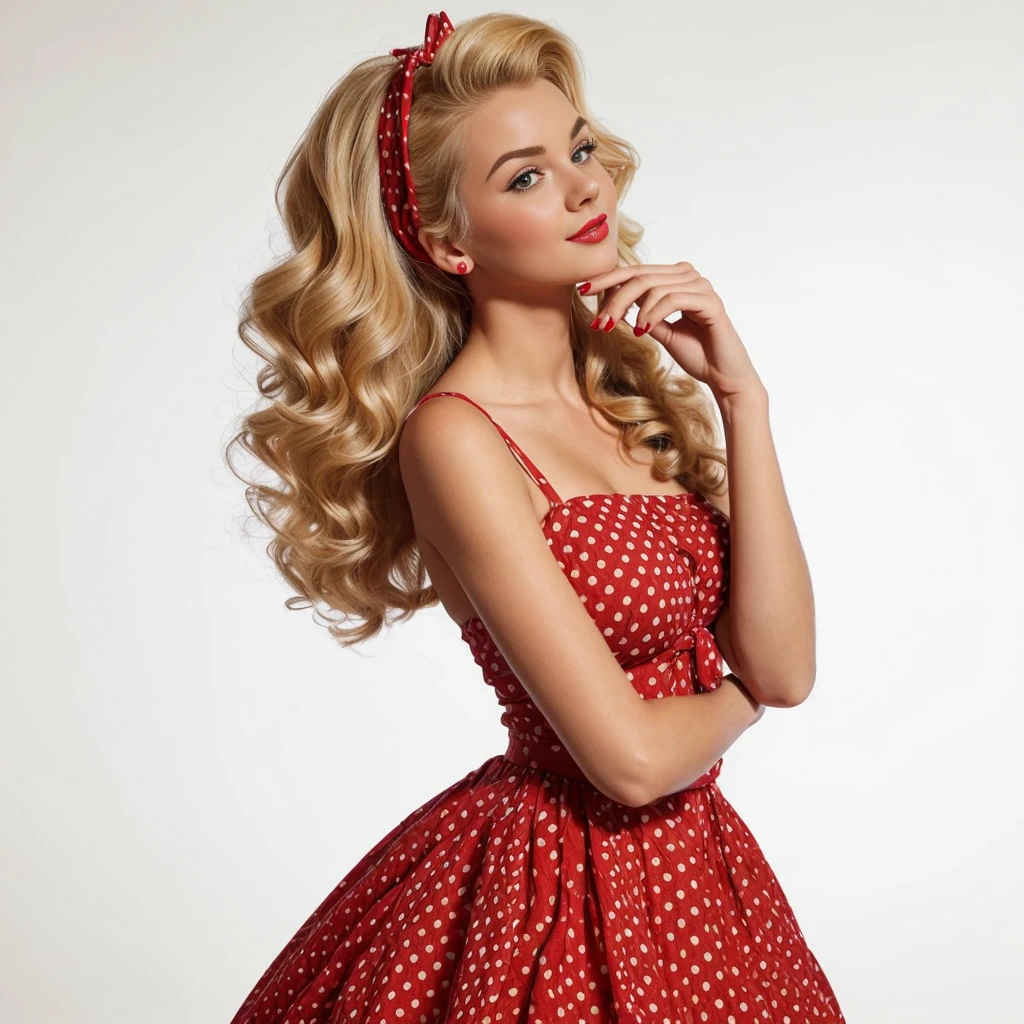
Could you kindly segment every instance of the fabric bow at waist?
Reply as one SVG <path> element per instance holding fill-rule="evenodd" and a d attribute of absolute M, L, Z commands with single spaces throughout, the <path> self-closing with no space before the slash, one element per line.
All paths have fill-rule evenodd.
<path fill-rule="evenodd" d="M 674 652 L 690 651 L 690 659 L 693 666 L 695 690 L 702 692 L 714 690 L 720 686 L 723 678 L 721 654 L 714 636 L 706 626 L 698 625 L 678 639 L 672 648 Z"/>
<path fill-rule="evenodd" d="M 506 759 L 535 770 L 552 772 L 587 782 L 587 778 L 532 702 L 507 707 L 502 721 L 509 727 L 509 743 L 504 755 Z M 688 663 L 692 667 L 691 682 L 694 693 L 713 691 L 722 684 L 722 657 L 713 634 L 704 625 L 698 625 L 676 639 L 672 647 L 661 652 L 653 661 L 660 661 L 665 670 L 673 663 L 679 671 Z M 711 784 L 720 774 L 722 763 L 721 758 L 685 789 L 694 789 Z"/>

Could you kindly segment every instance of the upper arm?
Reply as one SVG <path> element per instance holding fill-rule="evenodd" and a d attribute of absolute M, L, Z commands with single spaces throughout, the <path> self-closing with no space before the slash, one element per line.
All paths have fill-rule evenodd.
<path fill-rule="evenodd" d="M 492 423 L 465 402 L 435 400 L 424 404 L 406 421 L 399 447 L 400 472 L 419 533 L 436 547 L 464 589 L 486 629 L 514 674 L 589 780 L 610 798 L 628 803 L 643 789 L 640 737 L 642 698 L 633 688 L 585 607 L 553 556 L 528 493 L 528 479 Z"/>
<path fill-rule="evenodd" d="M 729 670 L 735 674 L 739 675 L 735 652 L 732 644 L 731 633 L 731 622 L 730 607 L 727 602 L 718 612 L 708 627 L 715 639 L 716 643 Z"/>
<path fill-rule="evenodd" d="M 726 488 L 722 494 L 703 495 L 706 501 L 714 505 L 728 517 L 730 512 L 727 471 L 723 471 L 723 479 L 726 484 Z"/>
<path fill-rule="evenodd" d="M 728 668 L 735 673 L 738 667 L 731 637 L 731 610 L 727 599 L 708 627 L 714 636 L 718 647 Z M 728 517 L 730 513 L 728 486 L 725 491 L 721 494 L 705 495 L 705 500 L 714 505 Z"/>

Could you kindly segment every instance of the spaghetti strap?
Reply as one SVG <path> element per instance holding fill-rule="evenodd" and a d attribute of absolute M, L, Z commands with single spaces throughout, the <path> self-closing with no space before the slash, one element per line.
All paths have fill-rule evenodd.
<path fill-rule="evenodd" d="M 461 398 L 473 405 L 488 418 L 505 441 L 510 450 L 517 459 L 522 467 L 553 504 L 561 504 L 561 498 L 545 477 L 514 440 L 510 436 L 490 415 L 484 408 L 464 394 L 452 391 L 438 391 L 427 394 L 421 398 L 407 415 L 406 419 L 421 405 L 429 399 L 441 396 L 449 396 Z"/>

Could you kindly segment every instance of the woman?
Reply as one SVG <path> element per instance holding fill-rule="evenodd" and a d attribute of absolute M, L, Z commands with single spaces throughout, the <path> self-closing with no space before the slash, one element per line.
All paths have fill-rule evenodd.
<path fill-rule="evenodd" d="M 328 96 L 284 171 L 282 213 L 295 253 L 253 283 L 240 334 L 266 361 L 259 389 L 273 403 L 248 415 L 234 441 L 276 472 L 281 486 L 250 482 L 249 504 L 276 533 L 270 552 L 304 608 L 319 602 L 357 624 L 328 623 L 343 645 L 378 633 L 391 609 L 401 618 L 440 601 L 455 622 L 502 706 L 509 746 L 407 816 L 342 879 L 261 976 L 233 1022 L 519 1022 L 844 1021 L 839 1005 L 754 837 L 716 785 L 723 752 L 770 707 L 789 707 L 806 699 L 814 680 L 813 604 L 808 574 L 772 447 L 765 390 L 714 289 L 689 263 L 641 265 L 633 252 L 642 231 L 616 209 L 638 166 L 636 153 L 586 111 L 578 51 L 544 22 L 508 14 L 481 15 L 455 29 L 443 12 L 428 17 L 423 44 L 358 64 Z M 731 473 L 717 441 L 713 409 L 697 381 L 705 383 L 721 412 Z"/>

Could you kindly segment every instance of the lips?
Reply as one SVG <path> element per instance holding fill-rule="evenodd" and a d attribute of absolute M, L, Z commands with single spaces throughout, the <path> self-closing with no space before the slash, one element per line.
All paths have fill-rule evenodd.
<path fill-rule="evenodd" d="M 571 236 L 569 240 L 577 238 L 587 233 L 602 224 L 607 218 L 607 214 L 601 214 L 586 223 L 581 229 Z"/>

